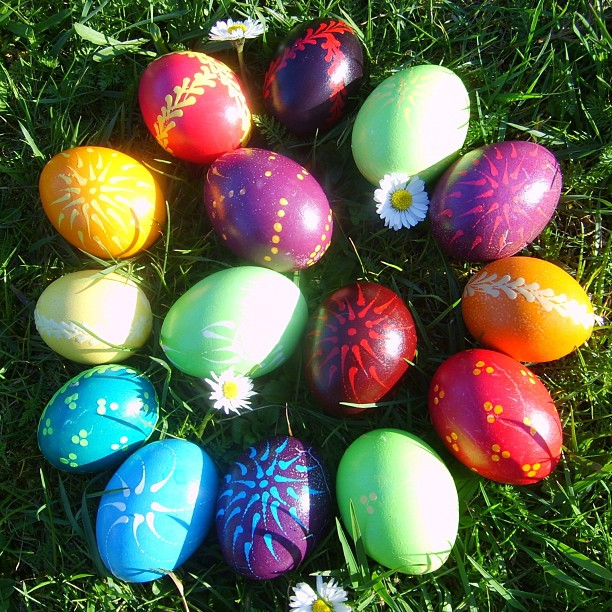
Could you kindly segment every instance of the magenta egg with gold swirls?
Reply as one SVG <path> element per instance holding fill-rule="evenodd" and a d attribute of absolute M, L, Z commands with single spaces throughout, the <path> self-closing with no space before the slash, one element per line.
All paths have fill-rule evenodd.
<path fill-rule="evenodd" d="M 325 193 L 314 177 L 298 163 L 278 153 L 258 148 L 244 148 L 224 154 L 212 164 L 207 173 L 204 194 L 205 207 L 214 229 L 229 249 L 252 263 L 281 272 L 303 269 L 316 263 L 329 247 L 333 229 L 332 213 Z"/>
<path fill-rule="evenodd" d="M 264 79 L 263 92 L 266 109 L 293 133 L 306 136 L 317 130 L 328 130 L 343 118 L 350 107 L 350 98 L 358 91 L 363 75 L 363 52 L 361 44 L 354 31 L 349 25 L 338 19 L 318 19 L 296 26 L 281 44 L 271 62 Z"/>
<path fill-rule="evenodd" d="M 344 403 L 370 405 L 390 397 L 405 374 L 416 353 L 417 337 L 413 318 L 404 301 L 392 290 L 379 284 L 368 282 L 357 282 L 338 289 L 328 296 L 311 316 L 305 339 L 305 376 L 307 384 L 316 400 L 330 413 L 339 416 L 350 416 L 364 413 L 369 407 L 349 406 Z"/>
<path fill-rule="evenodd" d="M 506 141 L 480 147 L 466 154 L 449 167 L 437 184 L 431 198 L 429 213 L 432 234 L 445 252 L 460 261 L 490 261 L 514 255 L 535 239 L 549 222 L 558 204 L 562 185 L 561 171 L 555 156 L 546 148 L 533 142 L 519 141 Z"/>

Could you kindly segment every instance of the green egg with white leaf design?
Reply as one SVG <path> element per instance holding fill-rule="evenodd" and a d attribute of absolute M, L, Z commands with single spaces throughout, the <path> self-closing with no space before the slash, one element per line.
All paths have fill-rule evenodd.
<path fill-rule="evenodd" d="M 198 377 L 210 377 L 212 372 L 218 375 L 232 367 L 235 373 L 255 378 L 274 370 L 291 356 L 302 338 L 308 315 L 306 302 L 298 286 L 281 273 L 259 266 L 236 266 L 215 272 L 196 283 L 173 304 L 166 315 L 161 328 L 161 347 L 172 364 L 187 374 Z"/>
<path fill-rule="evenodd" d="M 468 129 L 470 110 L 470 102 L 468 92 L 460 78 L 448 68 L 437 65 L 415 65 L 392 74 L 375 88 L 361 106 L 354 123 L 352 134 L 352 151 L 355 163 L 363 176 L 376 186 L 385 174 L 405 173 L 411 176 L 417 175 L 427 182 L 437 177 L 452 162 L 465 141 Z"/>
<path fill-rule="evenodd" d="M 43 455 L 55 468 L 74 473 L 93 473 L 117 466 L 149 439 L 157 423 L 159 412 L 159 404 L 154 386 L 145 375 L 130 367 L 114 364 L 104 364 L 84 371 L 70 380 L 55 393 L 44 409 L 38 425 L 38 444 Z"/>

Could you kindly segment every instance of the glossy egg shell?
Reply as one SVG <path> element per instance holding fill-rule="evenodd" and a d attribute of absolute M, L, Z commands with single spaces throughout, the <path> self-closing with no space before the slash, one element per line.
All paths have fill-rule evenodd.
<path fill-rule="evenodd" d="M 197 445 L 183 439 L 164 439 L 147 444 L 127 458 L 110 479 L 100 500 L 96 520 L 96 536 L 99 553 L 106 568 L 116 577 L 127 582 L 140 583 L 154 580 L 179 567 L 198 549 L 212 526 L 215 500 L 218 492 L 219 481 L 215 466 L 209 455 Z"/>
<path fill-rule="evenodd" d="M 274 370 L 291 356 L 301 339 L 307 319 L 307 304 L 298 287 L 282 274 L 265 268 L 253 266 L 238 266 L 213 273 L 194 285 L 173 304 L 164 319 L 161 330 L 161 346 L 169 360 L 182 371 L 193 376 L 209 377 L 212 371 L 219 375 L 231 366 L 236 373 L 257 377 Z"/>
<path fill-rule="evenodd" d="M 369 404 L 381 401 L 393 392 L 407 370 L 415 355 L 417 339 L 413 317 L 400 296 L 390 289 L 379 284 L 367 282 L 356 282 L 339 289 L 330 294 L 312 314 L 309 320 L 304 346 L 305 380 L 314 397 L 327 411 L 338 416 L 346 416 L 365 413 L 369 408 L 342 405 L 341 401 L 356 404 Z"/>
<path fill-rule="evenodd" d="M 292 132 L 298 135 L 308 135 L 317 130 L 328 130 L 342 119 L 350 106 L 349 98 L 357 93 L 363 76 L 363 52 L 360 42 L 350 26 L 338 19 L 319 19 L 298 25 L 280 45 L 270 64 L 263 83 L 263 93 L 266 110 L 275 117 Z"/>
<path fill-rule="evenodd" d="M 557 410 L 545 385 L 528 368 L 505 354 L 484 349 L 472 349 L 455 354 L 443 362 L 431 380 L 428 403 L 433 426 L 449 450 L 464 464 L 478 474 L 493 480 L 510 484 L 532 484 L 548 476 L 558 463 L 562 445 L 562 428 Z"/>
<path fill-rule="evenodd" d="M 155 389 L 148 378 L 131 367 L 113 364 L 94 367 L 78 374 L 56 392 L 46 406 L 40 418 L 38 428 L 38 443 L 43 456 L 55 467 L 68 472 L 79 473 L 91 473 L 118 466 L 131 453 L 142 446 L 153 432 L 158 419 L 159 407 Z"/>
<path fill-rule="evenodd" d="M 208 169 L 204 194 L 205 207 L 215 231 L 233 252 L 253 263 L 281 272 L 303 269 L 317 262 L 329 247 L 333 230 L 332 213 L 325 193 L 314 177 L 298 163 L 280 154 L 257 148 L 244 148 L 222 155 Z"/>
<path fill-rule="evenodd" d="M 556 209 L 561 192 L 562 178 L 559 165 L 554 155 L 547 148 L 532 142 L 506 141 L 481 147 L 469 152 L 451 165 L 438 182 L 431 198 L 429 212 L 431 232 L 446 253 L 461 261 L 489 261 L 514 255 L 535 239 L 549 222 Z"/>
<path fill-rule="evenodd" d="M 139 83 L 139 102 L 144 122 L 159 144 L 169 153 L 181 159 L 195 163 L 208 164 L 221 154 L 236 149 L 247 142 L 251 129 L 251 114 L 241 85 L 233 71 L 223 63 L 205 54 L 191 51 L 180 51 L 166 54 L 156 59 L 145 68 Z"/>
<path fill-rule="evenodd" d="M 165 199 L 151 171 L 138 161 L 122 152 L 103 147 L 85 146 L 66 150 L 54 156 L 44 167 L 39 180 L 39 191 L 44 211 L 56 230 L 72 245 L 88 253 L 101 258 L 123 258 L 132 256 L 152 245 L 160 236 L 166 221 Z"/>
<path fill-rule="evenodd" d="M 378 85 L 366 99 L 357 113 L 352 132 L 352 151 L 354 160 L 361 174 L 376 186 L 386 173 L 406 173 L 410 176 L 418 175 L 423 180 L 430 181 L 447 168 L 463 145 L 467 134 L 470 110 L 469 96 L 461 79 L 449 69 L 436 65 L 417 65 L 396 72 Z"/>
<path fill-rule="evenodd" d="M 216 507 L 216 526 L 222 554 L 230 566 L 237 572 L 252 579 L 261 580 L 273 579 L 294 569 L 305 559 L 319 541 L 332 515 L 332 501 L 328 473 L 318 452 L 312 446 L 293 437 L 275 436 L 249 448 L 233 462 L 223 479 Z"/>
<path fill-rule="evenodd" d="M 546 362 L 566 356 L 590 337 L 594 323 L 594 312 L 589 298 L 578 282 L 569 274 L 553 263 L 535 258 L 515 256 L 486 264 L 470 278 L 464 290 L 461 303 L 462 313 L 467 329 L 482 346 L 508 354 L 518 361 L 531 362 Z"/>
<path fill-rule="evenodd" d="M 102 270 L 84 270 L 66 274 L 55 280 L 44 289 L 37 301 L 34 314 L 35 325 L 41 337 L 49 347 L 62 356 L 77 362 L 91 365 L 118 362 L 126 359 L 146 342 L 152 329 L 152 314 L 150 304 L 144 292 L 134 281 L 114 272 L 109 273 Z"/>
<path fill-rule="evenodd" d="M 446 466 L 432 448 L 415 435 L 399 429 L 382 428 L 370 431 L 356 439 L 346 450 L 338 466 L 336 481 L 336 495 L 341 518 L 346 529 L 353 535 L 351 511 L 353 507 L 366 554 L 382 565 L 392 570 L 409 574 L 425 574 L 436 570 L 447 560 L 456 539 L 459 519 L 458 496 L 454 480 Z"/>

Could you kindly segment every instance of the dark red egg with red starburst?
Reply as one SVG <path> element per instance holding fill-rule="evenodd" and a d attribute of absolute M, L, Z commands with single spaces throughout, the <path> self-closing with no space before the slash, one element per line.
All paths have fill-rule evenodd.
<path fill-rule="evenodd" d="M 306 268 L 317 262 L 325 253 L 330 245 L 333 229 L 332 214 L 327 197 L 317 180 L 300 164 L 280 154 L 263 149 L 243 148 L 225 154 L 213 162 L 207 173 L 204 195 L 205 207 L 213 227 L 226 246 L 236 254 L 253 263 L 282 273 Z"/>
<path fill-rule="evenodd" d="M 416 353 L 417 337 L 413 317 L 401 297 L 389 288 L 370 282 L 356 282 L 338 289 L 329 295 L 310 317 L 304 348 L 305 377 L 308 387 L 319 404 L 332 414 L 339 416 L 363 415 L 377 403 L 390 398 L 405 374 Z"/>
<path fill-rule="evenodd" d="M 350 98 L 357 93 L 363 76 L 363 52 L 361 44 L 354 31 L 349 25 L 338 19 L 318 19 L 300 25 L 293 30 L 280 45 L 270 64 L 263 83 L 264 104 L 267 110 L 292 132 L 298 135 L 308 135 L 318 130 L 326 131 L 338 123 L 350 108 Z"/>
<path fill-rule="evenodd" d="M 160 145 L 168 152 L 181 159 L 195 163 L 208 164 L 222 154 L 243 146 L 249 138 L 251 127 L 251 114 L 241 85 L 233 71 L 221 61 L 202 53 L 189 51 L 167 53 L 153 61 L 145 69 L 139 82 L 139 104 L 145 124 Z"/>
<path fill-rule="evenodd" d="M 428 400 L 429 410 L 434 428 L 450 452 L 467 467 L 481 476 L 503 483 L 523 485 L 536 483 L 550 474 L 560 459 L 562 444 L 562 428 L 556 407 L 545 385 L 529 368 L 505 354 L 485 349 L 472 349 L 456 353 L 441 364 L 431 380 Z"/>
<path fill-rule="evenodd" d="M 490 261 L 512 256 L 536 239 L 551 219 L 559 201 L 562 185 L 561 169 L 553 153 L 539 144 L 522 141 L 504 141 L 478 148 L 464 155 L 449 167 L 437 184 L 431 198 L 429 212 L 432 234 L 446 253 L 460 261 Z"/>

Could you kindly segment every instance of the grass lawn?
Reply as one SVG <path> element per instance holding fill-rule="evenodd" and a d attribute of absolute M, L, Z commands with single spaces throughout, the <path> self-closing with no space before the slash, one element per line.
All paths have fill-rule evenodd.
<path fill-rule="evenodd" d="M 0 4 L 0 271 L 0 610 L 286 610 L 293 586 L 320 573 L 335 577 L 346 590 L 353 610 L 612 610 L 612 334 L 610 330 L 612 298 L 612 8 L 606 0 L 378 1 L 217 2 L 165 0 L 80 0 L 76 2 L 13 0 Z M 33 315 L 37 299 L 48 284 L 69 271 L 115 266 L 135 279 L 150 300 L 154 316 L 153 334 L 128 363 L 146 373 L 158 391 L 163 409 L 153 438 L 181 437 L 203 445 L 222 471 L 244 447 L 273 433 L 292 433 L 317 447 L 333 474 L 347 446 L 364 432 L 381 427 L 401 428 L 418 435 L 438 450 L 455 477 L 460 499 L 459 535 L 448 561 L 438 571 L 418 577 L 392 572 L 364 556 L 333 516 L 326 537 L 299 568 L 273 581 L 252 582 L 230 571 L 212 532 L 195 555 L 171 576 L 137 586 L 111 578 L 100 564 L 93 534 L 98 499 L 111 474 L 75 475 L 56 470 L 40 455 L 36 431 L 42 410 L 55 392 L 85 367 L 52 352 L 37 333 Z M 144 125 L 138 104 L 138 79 L 149 62 L 167 51 L 188 49 L 206 52 L 238 71 L 237 53 L 228 44 L 207 42 L 208 33 L 218 19 L 265 18 L 267 33 L 246 43 L 244 50 L 256 127 L 249 144 L 282 153 L 307 167 L 323 187 L 334 212 L 335 231 L 331 248 L 319 262 L 294 276 L 312 311 L 330 291 L 361 278 L 380 283 L 398 292 L 412 311 L 418 330 L 418 355 L 396 396 L 366 419 L 339 419 L 322 411 L 303 382 L 299 351 L 279 369 L 257 380 L 252 411 L 233 419 L 213 410 L 201 381 L 170 366 L 159 344 L 160 325 L 173 302 L 199 280 L 223 268 L 241 264 L 214 232 L 201 204 L 205 168 L 176 159 L 159 147 Z M 357 172 L 351 153 L 351 130 L 358 108 L 375 86 L 398 69 L 422 63 L 444 65 L 462 78 L 471 98 L 470 128 L 462 152 L 502 140 L 531 140 L 551 149 L 564 173 L 561 199 L 551 222 L 521 254 L 554 262 L 570 272 L 590 296 L 599 320 L 589 342 L 562 359 L 530 366 L 548 387 L 560 414 L 564 434 L 562 459 L 549 478 L 530 486 L 503 485 L 474 475 L 447 453 L 432 428 L 427 407 L 428 384 L 441 361 L 463 349 L 477 346 L 461 320 L 460 297 L 468 277 L 480 266 L 447 258 L 432 238 L 428 221 L 401 232 L 386 229 L 376 214 L 372 186 Z M 38 177 L 49 158 L 68 148 L 86 144 L 114 147 L 148 163 L 163 184 L 170 218 L 162 239 L 145 252 L 121 261 L 98 260 L 71 247 L 50 225 L 39 202 Z M 352 111 L 332 130 L 316 139 L 292 135 L 264 114 L 261 85 L 272 55 L 289 29 L 309 18 L 335 16 L 353 25 L 363 46 L 367 70 Z"/>

